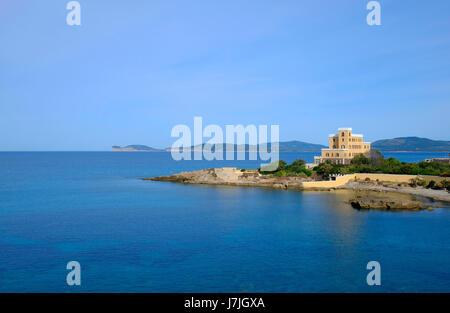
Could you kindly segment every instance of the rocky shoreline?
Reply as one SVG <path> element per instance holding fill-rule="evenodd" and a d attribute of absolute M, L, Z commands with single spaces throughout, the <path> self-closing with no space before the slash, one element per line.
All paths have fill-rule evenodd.
<path fill-rule="evenodd" d="M 404 184 L 384 182 L 350 181 L 343 185 L 338 187 L 328 188 L 305 188 L 303 183 L 311 180 L 305 177 L 297 176 L 281 177 L 277 177 L 273 175 L 262 175 L 256 170 L 247 170 L 228 167 L 222 168 L 211 168 L 197 171 L 185 172 L 167 176 L 161 176 L 141 179 L 145 180 L 174 182 L 178 183 L 191 184 L 225 185 L 232 186 L 245 186 L 262 187 L 278 189 L 313 190 L 324 190 L 328 191 L 344 189 L 354 191 L 355 197 L 349 199 L 349 203 L 356 209 L 401 210 L 417 210 L 432 209 L 429 204 L 424 204 L 425 201 L 404 200 L 404 195 L 408 195 L 433 201 L 440 201 L 450 203 L 450 192 L 443 190 L 434 190 L 421 187 L 410 187 Z"/>
<path fill-rule="evenodd" d="M 372 210 L 395 211 L 418 211 L 427 209 L 431 211 L 435 208 L 432 206 L 426 205 L 418 201 L 407 199 L 403 199 L 399 197 L 394 194 L 383 194 L 383 195 L 371 193 L 367 192 L 363 194 L 358 194 L 353 198 L 349 199 L 349 202 L 353 208 L 360 210 Z"/>
<path fill-rule="evenodd" d="M 191 184 L 227 185 L 238 186 L 244 186 L 265 187 L 279 189 L 301 189 L 303 182 L 308 180 L 302 177 L 275 177 L 272 175 L 262 175 L 256 170 L 243 170 L 235 168 L 223 167 L 225 168 L 212 168 L 189 172 L 184 172 L 168 176 L 163 176 L 148 178 L 143 178 L 143 180 L 164 181 Z"/>
<path fill-rule="evenodd" d="M 446 202 L 450 203 L 450 192 L 443 190 L 437 190 L 429 189 L 422 187 L 411 187 L 403 184 L 399 184 L 387 182 L 374 182 L 354 181 L 350 181 L 344 185 L 336 188 L 337 189 L 344 189 L 356 191 L 369 191 L 386 193 L 387 192 L 405 194 L 409 195 L 423 197 L 435 201 L 439 201 Z"/>

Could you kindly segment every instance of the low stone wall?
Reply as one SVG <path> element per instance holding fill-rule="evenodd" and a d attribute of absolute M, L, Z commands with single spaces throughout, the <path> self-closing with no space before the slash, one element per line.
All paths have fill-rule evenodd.
<path fill-rule="evenodd" d="M 340 186 L 345 184 L 349 181 L 353 179 L 354 180 L 355 179 L 355 175 L 351 174 L 353 175 L 348 175 L 340 176 L 336 177 L 336 180 L 328 181 L 324 181 L 304 182 L 302 184 L 302 188 L 308 189 L 321 188 L 332 188 Z"/>
<path fill-rule="evenodd" d="M 436 182 L 440 182 L 446 179 L 445 177 L 434 176 L 416 175 L 409 175 L 387 174 L 373 174 L 355 173 L 336 177 L 336 180 L 332 181 L 326 181 L 304 182 L 302 184 L 302 188 L 306 189 L 323 188 L 332 188 L 341 186 L 352 180 L 358 180 L 363 181 L 368 178 L 372 181 L 390 182 L 399 183 L 409 183 L 413 179 L 418 179 L 426 181 L 427 183 L 432 180 Z"/>

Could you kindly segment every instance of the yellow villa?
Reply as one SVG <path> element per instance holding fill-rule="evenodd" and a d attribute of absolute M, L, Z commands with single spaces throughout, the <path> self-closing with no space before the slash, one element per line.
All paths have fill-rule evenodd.
<path fill-rule="evenodd" d="M 321 156 L 314 156 L 314 164 L 317 164 L 325 162 L 328 160 L 333 163 L 340 164 L 349 164 L 352 158 L 358 155 L 363 154 L 367 156 L 370 154 L 370 142 L 364 142 L 362 134 L 352 134 L 352 128 L 339 128 L 337 134 L 329 134 L 329 149 L 321 149 Z"/>

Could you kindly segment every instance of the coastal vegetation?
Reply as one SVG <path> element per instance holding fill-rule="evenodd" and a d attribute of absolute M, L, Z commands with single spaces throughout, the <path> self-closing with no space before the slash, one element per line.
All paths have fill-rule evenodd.
<path fill-rule="evenodd" d="M 395 158 L 389 158 L 385 159 L 378 151 L 374 151 L 369 158 L 363 155 L 357 156 L 352 159 L 351 164 L 334 164 L 329 161 L 318 165 L 311 170 L 306 168 L 306 161 L 298 159 L 288 165 L 285 161 L 280 159 L 278 169 L 274 172 L 269 172 L 261 171 L 261 174 L 266 175 L 271 174 L 276 177 L 290 177 L 294 176 L 309 177 L 314 180 L 319 179 L 328 180 L 331 175 L 341 175 L 357 173 L 399 174 L 408 175 L 428 175 L 446 177 L 450 177 L 450 164 L 435 162 L 423 162 L 413 163 L 401 162 Z M 419 186 L 434 189 L 445 189 L 450 190 L 450 180 L 445 180 L 439 183 L 432 181 L 426 183 L 422 180 L 418 179 L 411 181 L 410 186 L 414 187 Z"/>
<path fill-rule="evenodd" d="M 303 159 L 298 159 L 294 161 L 289 165 L 284 161 L 283 160 L 279 160 L 278 169 L 274 172 L 265 172 L 263 171 L 260 173 L 265 174 L 272 174 L 276 177 L 296 176 L 305 177 L 309 177 L 313 174 L 313 170 L 306 169 L 305 165 L 306 163 Z"/>
<path fill-rule="evenodd" d="M 436 162 L 426 162 L 422 161 L 417 163 L 413 163 L 401 162 L 395 158 L 391 158 L 385 159 L 380 153 L 374 157 L 368 158 L 366 156 L 362 155 L 357 156 L 352 159 L 351 164 L 338 164 L 322 163 L 313 169 L 318 174 L 327 179 L 332 174 L 366 173 L 400 174 L 415 175 L 428 175 L 450 177 L 450 165 L 448 164 Z"/>

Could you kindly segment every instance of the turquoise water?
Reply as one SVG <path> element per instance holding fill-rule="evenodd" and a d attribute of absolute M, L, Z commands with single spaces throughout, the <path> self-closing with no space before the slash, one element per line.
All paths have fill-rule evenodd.
<path fill-rule="evenodd" d="M 256 161 L 215 162 L 199 161 L 172 162 L 169 153 L 47 152 L 28 153 L 0 153 L 0 291 L 69 292 L 73 291 L 202 292 L 332 292 L 450 291 L 450 206 L 444 206 L 433 211 L 394 213 L 372 211 L 362 212 L 352 209 L 347 203 L 349 192 L 328 193 L 284 191 L 259 188 L 200 186 L 144 181 L 138 178 L 218 166 L 259 167 Z M 81 263 L 83 283 L 78 288 L 66 285 L 66 264 L 73 259 Z M 381 263 L 382 286 L 371 287 L 366 284 L 366 264 L 373 260 Z M 414 161 L 447 154 L 391 153 L 402 160 Z M 312 161 L 313 153 L 284 153 L 281 158 L 289 162 L 299 157 Z"/>

